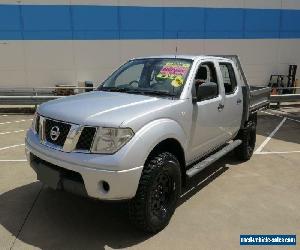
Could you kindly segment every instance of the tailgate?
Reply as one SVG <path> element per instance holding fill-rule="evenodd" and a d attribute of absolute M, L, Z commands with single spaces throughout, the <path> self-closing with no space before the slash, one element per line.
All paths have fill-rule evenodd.
<path fill-rule="evenodd" d="M 256 111 L 261 109 L 268 108 L 268 107 L 270 103 L 270 98 L 271 88 L 267 87 L 264 87 L 250 86 L 250 113 L 256 112 Z"/>

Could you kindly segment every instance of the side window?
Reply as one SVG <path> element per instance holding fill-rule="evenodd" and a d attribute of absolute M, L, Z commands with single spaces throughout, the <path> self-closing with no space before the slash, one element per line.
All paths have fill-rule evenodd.
<path fill-rule="evenodd" d="M 237 83 L 234 70 L 232 64 L 228 63 L 220 63 L 220 69 L 222 74 L 224 87 L 225 89 L 225 94 L 228 95 L 234 93 L 237 87 Z"/>
<path fill-rule="evenodd" d="M 117 76 L 115 80 L 115 86 L 125 85 L 131 83 L 135 86 L 137 85 L 140 79 L 141 74 L 143 70 L 144 64 L 137 64 L 133 66 L 127 69 L 126 69 Z"/>
<path fill-rule="evenodd" d="M 217 83 L 217 79 L 216 70 L 214 64 L 210 62 L 208 62 L 201 64 L 200 67 L 199 67 L 195 77 L 196 82 L 212 82 Z"/>
<path fill-rule="evenodd" d="M 218 90 L 218 83 L 217 78 L 216 69 L 213 63 L 211 62 L 205 62 L 200 65 L 196 74 L 195 79 L 195 86 L 197 98 L 197 101 L 212 99 L 218 96 L 219 91 Z"/>

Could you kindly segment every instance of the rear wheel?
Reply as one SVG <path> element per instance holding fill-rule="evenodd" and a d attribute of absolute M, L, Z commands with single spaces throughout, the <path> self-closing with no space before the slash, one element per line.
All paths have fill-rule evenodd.
<path fill-rule="evenodd" d="M 152 157 L 144 167 L 136 195 L 129 203 L 129 212 L 131 221 L 139 228 L 146 232 L 155 233 L 163 229 L 169 222 L 175 210 L 178 199 L 180 195 L 181 187 L 181 178 L 180 165 L 177 159 L 172 153 L 164 152 Z"/>
<path fill-rule="evenodd" d="M 251 118 L 246 127 L 246 128 L 240 130 L 236 138 L 242 140 L 242 143 L 235 149 L 235 153 L 238 159 L 244 161 L 246 161 L 250 159 L 253 154 L 256 142 L 256 128 L 257 120 L 257 116 L 256 114 L 251 117 Z"/>

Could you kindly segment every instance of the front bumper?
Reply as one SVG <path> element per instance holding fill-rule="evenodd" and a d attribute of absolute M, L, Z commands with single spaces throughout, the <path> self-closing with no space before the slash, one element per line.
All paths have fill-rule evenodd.
<path fill-rule="evenodd" d="M 74 153 L 76 152 L 68 153 L 50 148 L 44 145 L 40 144 L 38 137 L 29 129 L 25 142 L 25 149 L 27 158 L 31 166 L 37 174 L 38 179 L 54 189 L 59 188 L 63 186 L 68 187 L 73 186 L 70 188 L 62 188 L 75 193 L 85 193 L 91 197 L 103 200 L 114 200 L 129 199 L 134 197 L 138 186 L 140 177 L 142 172 L 143 166 L 133 166 L 133 168 L 128 169 L 124 169 L 123 162 L 129 162 L 115 155 L 103 156 L 94 154 Z M 80 176 L 81 176 L 83 188 L 72 185 L 79 182 L 66 178 L 66 170 L 70 170 Z M 103 186 L 103 182 L 109 184 L 109 190 Z M 110 170 L 112 169 L 121 169 L 119 170 Z M 108 168 L 112 164 L 114 165 Z"/>

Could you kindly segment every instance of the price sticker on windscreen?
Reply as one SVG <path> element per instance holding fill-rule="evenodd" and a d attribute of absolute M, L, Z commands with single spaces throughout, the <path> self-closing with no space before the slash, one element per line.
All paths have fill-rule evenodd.
<path fill-rule="evenodd" d="M 190 64 L 183 63 L 177 62 L 167 62 L 162 68 L 158 74 L 157 77 L 163 79 L 167 79 L 172 80 L 171 83 L 171 85 L 175 87 L 179 87 L 183 85 L 184 81 L 184 79 L 189 69 L 190 65 Z"/>

